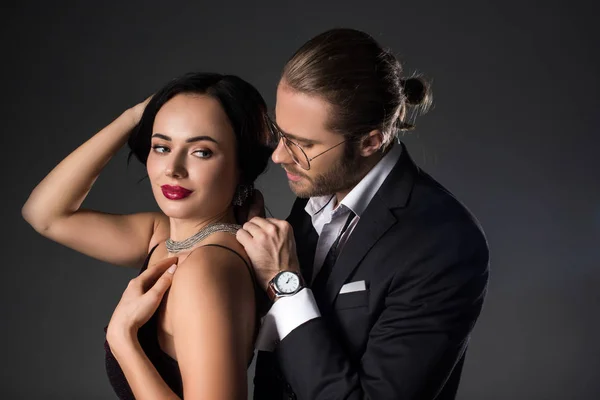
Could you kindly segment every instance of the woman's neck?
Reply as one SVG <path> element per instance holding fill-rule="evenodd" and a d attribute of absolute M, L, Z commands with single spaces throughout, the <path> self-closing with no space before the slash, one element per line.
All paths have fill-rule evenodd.
<path fill-rule="evenodd" d="M 208 225 L 216 222 L 227 223 L 236 223 L 234 212 L 232 207 L 228 207 L 228 209 L 219 214 L 211 216 L 203 216 L 196 218 L 186 218 L 184 219 L 170 218 L 170 239 L 176 241 L 182 241 L 192 236 Z"/>

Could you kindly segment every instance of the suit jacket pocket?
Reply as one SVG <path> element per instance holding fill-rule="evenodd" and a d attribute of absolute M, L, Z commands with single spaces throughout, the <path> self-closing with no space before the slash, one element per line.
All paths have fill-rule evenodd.
<path fill-rule="evenodd" d="M 339 310 L 340 309 L 348 309 L 362 307 L 367 307 L 369 299 L 368 296 L 368 290 L 361 290 L 363 291 L 352 292 L 339 294 L 335 302 L 334 308 Z"/>

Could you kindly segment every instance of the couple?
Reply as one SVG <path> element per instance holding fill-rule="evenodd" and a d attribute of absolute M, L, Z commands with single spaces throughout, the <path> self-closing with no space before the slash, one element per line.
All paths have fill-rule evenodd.
<path fill-rule="evenodd" d="M 23 217 L 44 236 L 105 262 L 141 268 L 140 274 L 130 282 L 112 316 L 106 334 L 106 366 L 111 384 L 120 399 L 241 399 L 247 396 L 246 370 L 257 348 L 254 399 L 455 399 L 470 334 L 479 315 L 487 286 L 489 256 L 486 238 L 474 217 L 454 196 L 413 163 L 404 145 L 395 140 L 398 132 L 412 128 L 407 118 L 410 106 L 428 106 L 428 86 L 418 78 L 403 78 L 399 61 L 366 33 L 349 29 L 334 29 L 316 36 L 300 48 L 285 65 L 277 90 L 275 121 L 270 120 L 264 100 L 253 86 L 234 76 L 203 73 L 188 74 L 174 80 L 144 102 L 128 110 L 69 155 L 35 188 L 23 208 Z M 139 160 L 145 164 L 153 193 L 162 212 L 116 215 L 79 208 L 103 167 L 126 142 Z M 290 187 L 298 197 L 286 222 L 262 217 L 261 193 L 252 193 L 253 181 L 265 170 L 269 156 L 286 171 Z"/>

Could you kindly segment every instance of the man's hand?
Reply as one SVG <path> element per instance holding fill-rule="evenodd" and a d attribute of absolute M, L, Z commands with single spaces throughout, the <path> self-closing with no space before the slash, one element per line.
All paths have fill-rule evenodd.
<path fill-rule="evenodd" d="M 250 259 L 256 273 L 258 282 L 265 291 L 269 282 L 276 274 L 282 270 L 291 270 L 299 273 L 300 271 L 296 250 L 294 235 L 290 224 L 285 221 L 269 218 L 255 217 L 243 225 L 243 229 L 238 230 L 237 235 L 237 239 L 244 247 Z"/>

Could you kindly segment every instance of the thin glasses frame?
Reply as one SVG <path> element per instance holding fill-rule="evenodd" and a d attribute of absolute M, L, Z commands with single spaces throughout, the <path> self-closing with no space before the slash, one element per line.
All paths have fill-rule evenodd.
<path fill-rule="evenodd" d="M 311 166 L 309 162 L 320 156 L 350 140 L 351 139 L 346 139 L 331 147 L 312 157 L 308 157 L 301 145 L 293 141 L 284 134 L 275 124 L 272 120 L 268 118 L 268 122 L 272 136 L 277 142 L 282 141 L 286 150 L 294 162 L 303 169 L 309 171 Z M 294 148 L 300 151 L 301 156 L 295 153 Z"/>

